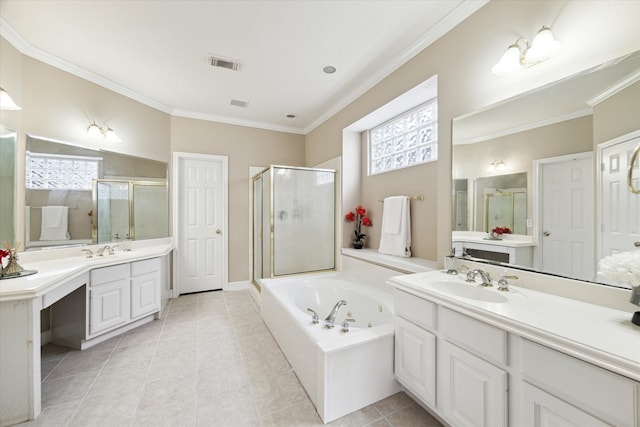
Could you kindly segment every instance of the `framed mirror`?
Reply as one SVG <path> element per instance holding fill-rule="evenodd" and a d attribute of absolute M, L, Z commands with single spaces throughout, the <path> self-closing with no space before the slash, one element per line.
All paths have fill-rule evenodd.
<path fill-rule="evenodd" d="M 26 147 L 25 184 L 25 250 L 115 242 L 127 239 L 148 239 L 168 236 L 168 212 L 167 163 L 121 154 L 99 149 L 92 149 L 28 134 Z"/>
<path fill-rule="evenodd" d="M 611 138 L 630 132 L 629 128 L 619 131 L 614 127 L 624 119 L 626 123 L 638 123 L 637 101 L 607 102 L 609 97 L 619 94 L 621 99 L 637 98 L 624 93 L 637 93 L 640 70 L 640 51 L 626 56 L 522 95 L 454 119 L 453 124 L 453 151 L 452 238 L 455 250 L 457 242 L 468 242 L 487 248 L 486 244 L 495 244 L 496 252 L 525 248 L 526 257 L 501 259 L 503 263 L 547 273 L 601 283 L 605 282 L 597 276 L 597 265 L 604 252 L 598 245 L 607 226 L 601 197 L 602 179 L 597 169 L 599 162 L 598 144 L 604 144 L 602 124 L 606 122 Z M 520 216 L 520 225 L 513 224 L 512 235 L 505 236 L 503 241 L 491 243 L 484 240 L 493 226 L 509 226 L 509 215 Z M 565 248 L 571 245 L 583 247 L 582 252 L 553 251 L 552 247 Z M 500 182 L 514 175 L 524 177 L 517 186 Z M 626 215 L 633 224 L 624 230 L 632 230 L 640 221 L 637 215 Z M 513 193 L 513 198 L 498 196 L 507 192 Z M 640 206 L 640 198 L 631 206 Z M 481 259 L 490 263 L 491 256 Z M 516 198 L 521 199 L 517 208 L 515 203 Z M 602 102 L 607 108 L 598 108 Z"/>
<path fill-rule="evenodd" d="M 16 196 L 15 184 L 16 180 L 15 162 L 16 156 L 17 136 L 16 132 L 0 124 L 0 242 L 15 242 L 15 218 L 16 206 L 15 202 Z"/>

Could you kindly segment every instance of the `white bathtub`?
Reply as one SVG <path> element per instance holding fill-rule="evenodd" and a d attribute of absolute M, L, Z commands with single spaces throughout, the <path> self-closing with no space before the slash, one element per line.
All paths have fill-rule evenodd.
<path fill-rule="evenodd" d="M 387 397 L 399 391 L 402 387 L 395 381 L 393 369 L 394 336 L 393 329 L 393 303 L 391 294 L 369 288 L 337 273 L 324 273 L 275 279 L 265 279 L 261 280 L 262 317 L 287 358 L 315 406 L 323 421 L 327 423 Z M 334 329 L 324 329 L 323 320 L 340 299 L 348 302 L 338 310 Z M 341 333 L 341 323 L 347 317 L 355 318 L 348 333 Z M 313 325 L 307 308 L 313 308 L 320 316 L 320 323 Z"/>

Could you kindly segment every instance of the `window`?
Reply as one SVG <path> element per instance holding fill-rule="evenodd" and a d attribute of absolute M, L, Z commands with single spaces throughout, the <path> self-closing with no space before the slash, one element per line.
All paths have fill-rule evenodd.
<path fill-rule="evenodd" d="M 26 169 L 25 173 L 26 181 L 26 188 L 32 189 L 92 190 L 92 180 L 98 178 L 100 163 L 102 159 L 98 157 L 92 157 L 61 155 L 27 152 L 26 155 Z"/>
<path fill-rule="evenodd" d="M 373 175 L 419 164 L 437 160 L 437 97 L 428 102 L 398 116 L 374 128 L 369 130 L 368 146 L 369 150 L 369 174 Z"/>

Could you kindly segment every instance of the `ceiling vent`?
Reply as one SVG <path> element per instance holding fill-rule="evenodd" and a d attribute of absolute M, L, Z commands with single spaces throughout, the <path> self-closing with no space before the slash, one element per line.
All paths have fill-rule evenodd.
<path fill-rule="evenodd" d="M 229 70 L 238 71 L 240 66 L 241 65 L 237 62 L 213 56 L 209 56 L 209 62 L 212 67 L 224 68 Z"/>
<path fill-rule="evenodd" d="M 239 107 L 243 108 L 247 108 L 249 103 L 247 102 L 249 101 L 244 101 L 233 99 L 230 101 L 230 105 Z"/>

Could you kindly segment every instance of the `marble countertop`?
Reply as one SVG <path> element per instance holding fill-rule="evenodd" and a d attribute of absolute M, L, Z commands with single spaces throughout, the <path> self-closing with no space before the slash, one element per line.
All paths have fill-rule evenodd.
<path fill-rule="evenodd" d="M 93 269 L 103 267 L 162 256 L 169 254 L 174 248 L 171 239 L 160 239 L 144 243 L 134 244 L 131 251 L 127 252 L 116 250 L 114 255 L 95 256 L 88 259 L 81 249 L 89 248 L 95 253 L 97 249 L 106 245 L 87 246 L 57 250 L 19 253 L 19 264 L 26 270 L 38 270 L 36 274 L 16 278 L 0 280 L 0 302 L 31 299 L 39 297 L 54 289 L 58 286 Z"/>
<path fill-rule="evenodd" d="M 633 379 L 640 382 L 640 327 L 631 323 L 631 313 L 511 285 L 508 292 L 497 291 L 496 287 L 482 288 L 478 285 L 467 283 L 462 276 L 452 276 L 440 271 L 428 272 L 394 277 L 388 282 L 395 287 L 490 324 L 507 331 L 539 343 Z M 504 298 L 505 302 L 489 302 L 457 295 L 454 289 L 461 286 L 480 287 L 477 291 L 491 293 L 489 300 L 498 300 Z M 447 282 L 439 286 L 434 284 L 442 281 Z"/>

